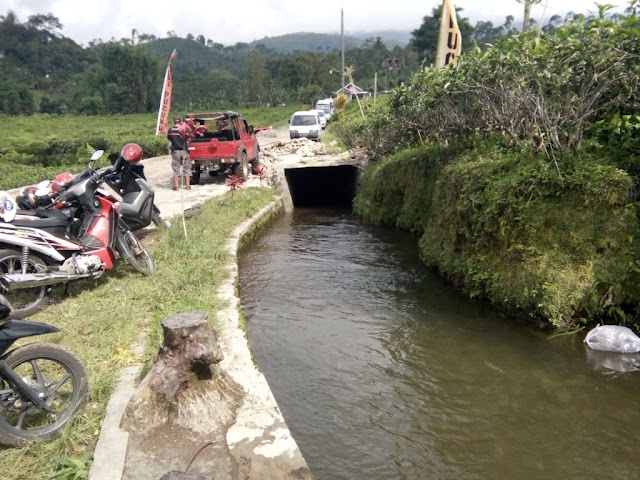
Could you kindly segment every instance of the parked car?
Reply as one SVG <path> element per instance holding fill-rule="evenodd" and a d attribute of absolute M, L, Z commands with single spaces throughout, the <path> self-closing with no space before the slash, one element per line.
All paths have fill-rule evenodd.
<path fill-rule="evenodd" d="M 327 123 L 324 111 L 322 110 L 316 110 L 314 109 L 309 111 L 314 112 L 319 116 L 322 129 L 323 130 L 325 130 L 327 125 Z"/>
<path fill-rule="evenodd" d="M 315 106 L 315 109 L 324 111 L 327 122 L 328 123 L 330 122 L 335 109 L 335 103 L 332 99 L 328 98 L 324 99 L 318 101 Z"/>
<path fill-rule="evenodd" d="M 296 111 L 289 120 L 290 128 L 290 138 L 292 139 L 304 137 L 317 141 L 321 140 L 322 128 L 318 114 L 311 111 Z"/>

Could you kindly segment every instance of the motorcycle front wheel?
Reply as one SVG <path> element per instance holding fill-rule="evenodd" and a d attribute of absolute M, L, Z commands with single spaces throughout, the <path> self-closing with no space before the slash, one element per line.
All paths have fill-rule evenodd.
<path fill-rule="evenodd" d="M 80 359 L 70 351 L 58 345 L 45 343 L 34 343 L 17 348 L 8 354 L 4 360 L 9 367 L 32 389 L 38 394 L 54 412 L 45 411 L 35 406 L 17 389 L 4 379 L 0 377 L 0 443 L 12 446 L 23 446 L 36 437 L 45 440 L 50 440 L 60 433 L 75 412 L 85 404 L 88 394 L 88 374 Z"/>
<path fill-rule="evenodd" d="M 122 237 L 122 247 L 125 251 L 126 260 L 139 272 L 145 275 L 150 275 L 155 269 L 155 265 L 151 257 L 144 246 L 134 234 L 130 231 L 124 231 L 120 230 Z"/>
<path fill-rule="evenodd" d="M 48 302 L 51 289 L 50 285 L 38 287 L 12 290 L 3 294 L 12 306 L 12 318 L 24 318 L 32 315 L 43 308 Z M 22 254 L 19 250 L 5 249 L 0 251 L 0 274 L 18 274 L 23 273 L 22 266 L 23 261 Z M 47 267 L 44 261 L 38 256 L 31 253 L 27 258 L 26 273 L 36 273 L 45 271 Z"/>

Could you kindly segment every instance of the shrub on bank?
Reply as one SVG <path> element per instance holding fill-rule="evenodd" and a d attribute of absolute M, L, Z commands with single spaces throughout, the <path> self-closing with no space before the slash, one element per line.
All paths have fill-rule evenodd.
<path fill-rule="evenodd" d="M 421 235 L 420 246 L 424 260 L 472 296 L 484 298 L 502 309 L 549 323 L 557 328 L 565 328 L 572 323 L 593 321 L 602 316 L 613 316 L 622 323 L 634 321 L 629 306 L 640 304 L 639 277 L 634 267 L 640 239 L 636 204 L 627 196 L 631 180 L 628 174 L 597 159 L 568 162 L 562 177 L 549 165 L 545 158 L 487 148 L 470 152 L 457 152 L 456 158 L 448 159 L 455 149 L 432 148 L 410 148 L 375 164 L 363 175 L 361 190 L 354 202 L 354 211 L 366 220 L 414 231 Z"/>

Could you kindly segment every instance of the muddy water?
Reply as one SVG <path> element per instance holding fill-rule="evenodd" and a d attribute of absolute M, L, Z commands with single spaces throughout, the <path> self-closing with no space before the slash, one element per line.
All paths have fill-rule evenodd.
<path fill-rule="evenodd" d="M 420 263 L 415 238 L 404 233 L 364 226 L 346 212 L 297 209 L 274 224 L 240 260 L 241 295 L 252 350 L 271 387 L 286 420 L 316 479 L 636 479 L 640 477 L 640 372 L 621 373 L 621 359 L 587 354 L 582 344 L 584 333 L 571 337 L 549 338 L 457 293 Z"/>

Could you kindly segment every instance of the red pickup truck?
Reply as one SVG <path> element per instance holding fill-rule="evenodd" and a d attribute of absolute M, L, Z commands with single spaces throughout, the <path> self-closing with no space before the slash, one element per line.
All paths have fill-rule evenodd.
<path fill-rule="evenodd" d="M 229 111 L 206 113 L 186 115 L 186 120 L 193 120 L 195 127 L 189 145 L 189 154 L 192 161 L 192 184 L 198 184 L 202 172 L 207 172 L 212 176 L 225 172 L 229 172 L 239 176 L 246 180 L 250 170 L 250 165 L 257 166 L 259 161 L 260 146 L 255 135 L 256 131 L 269 127 L 259 127 L 255 129 L 245 119 L 241 114 Z"/>

